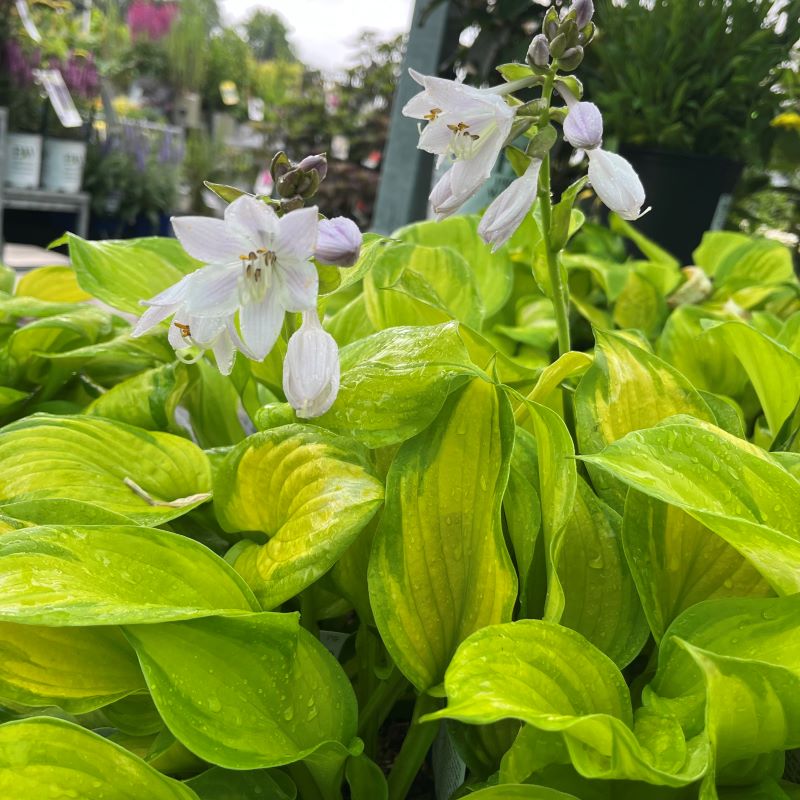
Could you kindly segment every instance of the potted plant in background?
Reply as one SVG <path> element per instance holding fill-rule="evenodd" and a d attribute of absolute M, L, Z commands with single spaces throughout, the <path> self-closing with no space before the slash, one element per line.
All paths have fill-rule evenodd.
<path fill-rule="evenodd" d="M 732 192 L 745 165 L 763 163 L 769 155 L 772 123 L 782 99 L 773 89 L 800 33 L 800 0 L 779 3 L 774 0 L 656 0 L 645 5 L 639 0 L 618 4 L 610 0 L 597 0 L 596 22 L 604 45 L 588 51 L 586 85 L 604 111 L 607 136 L 618 139 L 623 153 L 632 162 L 657 204 L 636 226 L 687 262 L 706 228 L 722 226 Z"/>

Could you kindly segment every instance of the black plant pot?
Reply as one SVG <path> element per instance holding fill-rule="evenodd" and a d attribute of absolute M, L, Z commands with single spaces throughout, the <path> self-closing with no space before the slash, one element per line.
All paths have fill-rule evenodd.
<path fill-rule="evenodd" d="M 686 265 L 692 264 L 692 252 L 699 244 L 705 231 L 721 227 L 727 214 L 730 198 L 742 172 L 742 164 L 724 158 L 672 152 L 623 147 L 621 152 L 632 164 L 641 178 L 646 194 L 646 205 L 652 205 L 652 210 L 634 224 L 638 229 L 677 257 Z"/>

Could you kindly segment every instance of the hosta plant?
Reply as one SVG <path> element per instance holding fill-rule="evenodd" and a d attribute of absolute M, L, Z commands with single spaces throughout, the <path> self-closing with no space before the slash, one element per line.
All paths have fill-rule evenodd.
<path fill-rule="evenodd" d="M 72 266 L 0 275 L 0 415 L 0 795 L 11 798 L 367 800 L 473 796 L 486 799 L 797 798 L 794 748 L 800 748 L 800 294 L 789 251 L 774 242 L 711 232 L 684 268 L 627 224 L 643 203 L 642 188 L 628 167 L 601 149 L 600 112 L 583 101 L 571 70 L 591 36 L 591 3 L 581 2 L 561 17 L 551 14 L 526 63 L 503 66 L 509 91 L 489 94 L 426 77 L 409 113 L 429 120 L 421 141 L 454 162 L 432 198 L 442 220 L 411 224 L 388 238 L 361 236 L 345 221 L 321 219 L 310 201 L 325 172 L 324 158 L 272 164 L 282 198 L 268 201 L 214 185 L 229 205 L 224 220 L 177 219 L 178 238 L 91 242 L 68 234 Z M 586 224 L 575 204 L 587 181 L 551 198 L 547 155 L 562 122 L 567 140 L 588 152 L 594 190 L 619 213 L 608 229 Z M 448 215 L 480 184 L 512 133 L 528 143 L 508 151 L 521 176 L 481 219 Z M 639 248 L 640 257 L 627 257 L 622 237 Z"/>

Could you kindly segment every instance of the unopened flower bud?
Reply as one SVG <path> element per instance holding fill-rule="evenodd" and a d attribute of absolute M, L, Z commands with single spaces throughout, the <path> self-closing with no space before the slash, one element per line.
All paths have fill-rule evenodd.
<path fill-rule="evenodd" d="M 549 64 L 550 56 L 550 51 L 547 38 L 544 34 L 539 34 L 533 38 L 527 53 L 527 58 L 529 62 L 536 66 L 544 67 Z"/>
<path fill-rule="evenodd" d="M 545 15 L 543 23 L 543 31 L 548 40 L 552 41 L 558 33 L 559 19 L 558 13 L 554 6 L 551 6 Z"/>
<path fill-rule="evenodd" d="M 275 182 L 292 168 L 291 162 L 285 152 L 279 150 L 273 157 L 270 167 L 270 172 L 274 182 Z"/>
<path fill-rule="evenodd" d="M 568 49 L 578 44 L 578 36 L 579 34 L 578 27 L 573 17 L 570 16 L 564 19 L 559 26 L 559 34 L 564 36 L 566 43 L 566 48 Z"/>
<path fill-rule="evenodd" d="M 583 28 L 581 30 L 578 37 L 578 43 L 584 47 L 590 43 L 594 37 L 596 30 L 594 23 L 590 22 Z"/>
<path fill-rule="evenodd" d="M 571 107 L 563 125 L 564 136 L 571 146 L 577 149 L 590 150 L 601 146 L 603 134 L 603 121 L 601 113 L 595 103 L 585 102 L 576 102 Z"/>
<path fill-rule="evenodd" d="M 634 220 L 642 216 L 641 208 L 645 200 L 645 193 L 639 177 L 629 162 L 617 154 L 597 148 L 586 151 L 589 157 L 588 177 L 597 195 L 608 208 L 627 220 Z"/>
<path fill-rule="evenodd" d="M 323 330 L 315 309 L 303 312 L 302 326 L 289 338 L 283 371 L 283 387 L 286 398 L 300 418 L 314 418 L 322 415 L 331 407 L 338 393 L 340 380 L 340 371 L 338 347 L 333 337 Z"/>
<path fill-rule="evenodd" d="M 324 180 L 327 174 L 328 167 L 325 153 L 307 156 L 297 164 L 297 169 L 306 172 L 315 171 L 318 173 L 320 181 Z"/>
<path fill-rule="evenodd" d="M 549 48 L 550 54 L 555 58 L 560 58 L 567 48 L 567 39 L 563 34 L 559 34 L 549 42 Z"/>
<path fill-rule="evenodd" d="M 579 29 L 583 29 L 592 19 L 594 12 L 594 7 L 593 0 L 574 0 L 574 1 L 570 10 L 575 12 L 576 16 L 576 24 Z"/>
<path fill-rule="evenodd" d="M 316 250 L 314 255 L 317 260 L 324 264 L 343 267 L 353 266 L 358 260 L 362 241 L 362 235 L 357 225 L 350 219 L 343 217 L 337 217 L 332 219 L 321 220 L 318 226 Z"/>
<path fill-rule="evenodd" d="M 584 55 L 583 47 L 579 46 L 575 46 L 565 51 L 558 59 L 558 69 L 569 72 L 575 70 L 582 63 Z"/>
<path fill-rule="evenodd" d="M 697 304 L 707 299 L 713 291 L 713 286 L 707 275 L 702 268 L 695 266 L 689 266 L 681 270 L 687 279 L 671 294 L 667 300 L 668 305 L 673 308 L 682 305 Z"/>

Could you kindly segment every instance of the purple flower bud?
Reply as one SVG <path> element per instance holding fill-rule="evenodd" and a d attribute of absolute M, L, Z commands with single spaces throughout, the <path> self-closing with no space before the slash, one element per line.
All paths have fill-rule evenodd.
<path fill-rule="evenodd" d="M 594 12 L 593 0 L 574 0 L 571 10 L 575 11 L 576 15 L 576 24 L 579 30 L 585 27 L 592 19 Z"/>
<path fill-rule="evenodd" d="M 529 47 L 527 55 L 529 61 L 537 66 L 544 67 L 548 65 L 550 57 L 550 51 L 547 38 L 544 34 L 539 34 L 533 38 Z"/>
<path fill-rule="evenodd" d="M 564 138 L 576 149 L 592 150 L 601 146 L 603 134 L 603 121 L 601 113 L 595 104 L 588 102 L 577 102 L 572 104 L 563 125 Z"/>
<path fill-rule="evenodd" d="M 345 267 L 353 266 L 359 259 L 362 237 L 361 232 L 353 221 L 344 217 L 337 217 L 332 219 L 319 221 L 315 258 L 323 264 Z"/>
<path fill-rule="evenodd" d="M 304 172 L 316 171 L 319 175 L 320 182 L 326 177 L 328 165 L 325 153 L 307 156 L 297 164 L 297 169 Z"/>

